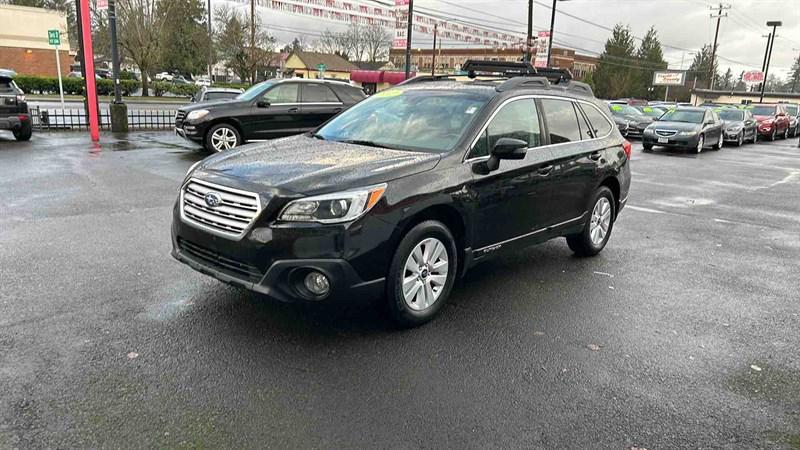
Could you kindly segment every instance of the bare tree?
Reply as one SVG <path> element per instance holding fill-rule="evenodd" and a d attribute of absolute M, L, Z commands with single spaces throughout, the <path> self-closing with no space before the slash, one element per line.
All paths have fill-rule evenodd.
<path fill-rule="evenodd" d="M 148 76 L 160 57 L 162 32 L 168 17 L 171 5 L 170 1 L 148 0 L 117 0 L 116 7 L 118 20 L 119 44 L 123 47 L 127 54 L 140 70 L 142 75 L 142 96 L 149 96 L 149 87 Z"/>
<path fill-rule="evenodd" d="M 378 24 L 373 24 L 365 29 L 363 35 L 367 55 L 369 62 L 376 62 L 388 57 L 389 50 L 392 36 L 390 32 Z"/>
<path fill-rule="evenodd" d="M 245 14 L 240 14 L 226 5 L 222 5 L 215 10 L 217 32 L 215 36 L 215 43 L 220 59 L 224 61 L 231 70 L 244 81 L 249 78 L 251 83 L 256 83 L 256 71 L 265 70 L 274 57 L 274 46 L 275 40 L 266 30 L 257 16 L 255 23 L 255 46 L 251 47 L 250 39 L 251 35 L 250 24 L 250 18 Z"/>

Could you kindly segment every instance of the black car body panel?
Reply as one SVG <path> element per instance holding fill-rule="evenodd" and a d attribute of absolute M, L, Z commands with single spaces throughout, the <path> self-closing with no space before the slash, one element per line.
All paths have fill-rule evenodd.
<path fill-rule="evenodd" d="M 243 142 L 270 139 L 294 135 L 312 130 L 340 112 L 348 108 L 364 97 L 363 92 L 358 88 L 343 83 L 320 80 L 293 79 L 275 80 L 254 98 L 225 100 L 191 104 L 180 108 L 177 112 L 175 120 L 175 132 L 186 139 L 202 145 L 209 129 L 218 123 L 226 123 L 234 126 L 240 134 Z M 269 103 L 263 99 L 274 89 L 288 86 L 296 86 L 296 93 L 291 101 Z M 306 101 L 305 91 L 310 92 L 312 86 L 327 90 L 328 96 L 321 101 Z M 192 111 L 209 111 L 206 115 L 199 119 L 190 119 Z"/>
<path fill-rule="evenodd" d="M 457 271 L 462 274 L 479 260 L 495 254 L 582 230 L 588 217 L 590 198 L 602 184 L 613 191 L 617 215 L 626 203 L 631 181 L 630 164 L 623 147 L 624 142 L 603 104 L 592 98 L 560 91 L 555 99 L 571 102 L 582 138 L 571 142 L 555 142 L 557 125 L 541 114 L 541 145 L 529 148 L 523 160 L 503 160 L 496 171 L 485 171 L 488 157 L 470 157 L 470 152 L 499 110 L 518 100 L 533 100 L 541 112 L 543 99 L 553 99 L 552 91 L 528 88 L 497 92 L 493 85 L 481 87 L 441 81 L 403 86 L 395 89 L 479 90 L 490 98 L 452 150 L 441 152 L 399 150 L 321 140 L 309 134 L 247 146 L 206 158 L 187 178 L 182 187 L 182 194 L 192 182 L 207 183 L 254 193 L 263 208 L 240 237 L 221 235 L 187 219 L 182 212 L 183 193 L 175 205 L 172 229 L 173 257 L 204 273 L 285 301 L 314 300 L 295 287 L 297 275 L 313 269 L 332 276 L 332 297 L 373 296 L 384 294 L 388 267 L 406 230 L 424 218 L 434 218 L 447 224 L 458 241 L 459 261 Z M 371 211 L 353 221 L 339 224 L 286 223 L 278 217 L 290 201 L 312 195 L 344 191 L 385 182 L 386 191 Z M 590 125 L 588 108 L 597 122 Z"/>
<path fill-rule="evenodd" d="M 8 130 L 14 132 L 16 135 L 25 129 L 30 133 L 31 121 L 27 103 L 24 98 L 24 94 L 20 88 L 14 83 L 13 79 L 15 75 L 14 72 L 7 70 L 0 70 L 0 130 Z"/>

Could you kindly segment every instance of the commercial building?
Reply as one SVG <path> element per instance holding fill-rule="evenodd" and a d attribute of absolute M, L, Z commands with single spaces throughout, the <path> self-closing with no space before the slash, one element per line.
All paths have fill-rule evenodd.
<path fill-rule="evenodd" d="M 60 61 L 62 75 L 68 75 L 74 56 L 69 46 L 66 17 L 60 12 L 38 8 L 0 4 L 0 68 L 12 69 L 19 74 L 46 76 L 57 76 L 57 68 L 55 50 L 48 42 L 48 30 L 57 30 L 61 31 Z"/>
<path fill-rule="evenodd" d="M 760 92 L 727 91 L 719 90 L 696 89 L 691 92 L 691 103 L 697 105 L 705 103 L 738 104 L 756 103 L 760 101 L 761 97 Z M 800 93 L 772 92 L 765 92 L 763 102 L 770 103 L 800 103 Z"/>

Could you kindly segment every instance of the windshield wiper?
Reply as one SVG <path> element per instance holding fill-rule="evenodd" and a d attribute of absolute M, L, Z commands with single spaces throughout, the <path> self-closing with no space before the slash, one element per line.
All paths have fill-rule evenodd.
<path fill-rule="evenodd" d="M 367 146 L 371 147 L 391 149 L 397 149 L 396 147 L 392 147 L 384 144 L 380 144 L 373 141 L 367 140 L 351 139 L 346 140 L 337 141 L 340 142 L 350 144 Z"/>

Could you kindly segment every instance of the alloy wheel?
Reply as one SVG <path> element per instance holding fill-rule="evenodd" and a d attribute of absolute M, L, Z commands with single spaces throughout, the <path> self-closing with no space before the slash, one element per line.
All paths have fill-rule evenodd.
<path fill-rule="evenodd" d="M 696 153 L 701 153 L 703 149 L 704 145 L 704 137 L 701 135 L 699 138 L 696 150 L 698 152 Z"/>
<path fill-rule="evenodd" d="M 402 289 L 405 302 L 408 307 L 415 311 L 422 311 L 429 308 L 438 300 L 445 288 L 447 282 L 449 266 L 446 246 L 439 240 L 435 238 L 427 238 L 419 243 L 413 250 L 406 261 L 403 271 Z"/>
<path fill-rule="evenodd" d="M 590 227 L 590 238 L 593 245 L 598 246 L 602 244 L 608 233 L 611 221 L 611 205 L 607 197 L 600 197 L 594 207 L 591 218 Z"/>
<path fill-rule="evenodd" d="M 215 151 L 221 151 L 233 148 L 237 145 L 237 138 L 235 132 L 231 129 L 227 127 L 221 127 L 214 131 L 211 137 L 211 142 Z"/>
<path fill-rule="evenodd" d="M 737 146 L 740 147 L 744 144 L 744 131 L 743 131 L 739 133 L 737 140 Z"/>

